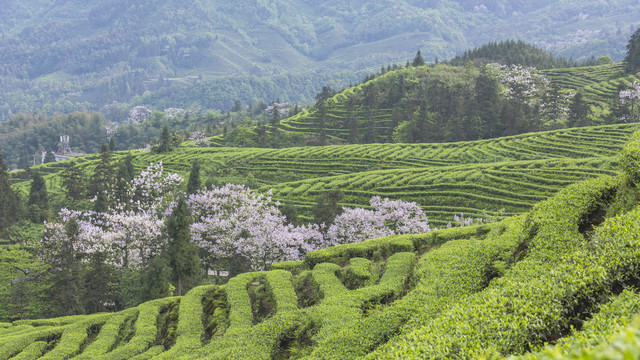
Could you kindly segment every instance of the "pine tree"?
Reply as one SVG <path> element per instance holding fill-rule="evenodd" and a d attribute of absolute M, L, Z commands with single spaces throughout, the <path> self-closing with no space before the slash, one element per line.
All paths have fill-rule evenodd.
<path fill-rule="evenodd" d="M 421 50 L 418 50 L 415 57 L 414 58 L 411 65 L 415 67 L 425 65 L 425 62 L 421 54 Z"/>
<path fill-rule="evenodd" d="M 324 228 L 327 229 L 333 222 L 336 216 L 342 213 L 342 208 L 337 203 L 343 199 L 344 195 L 341 190 L 332 190 L 330 191 L 324 192 L 317 196 L 316 200 L 316 204 L 313 208 L 314 220 L 315 224 L 324 224 Z"/>
<path fill-rule="evenodd" d="M 499 93 L 499 86 L 497 80 L 486 73 L 486 71 L 482 71 L 476 80 L 474 97 L 475 103 L 475 112 L 479 117 L 481 126 L 484 129 L 482 134 L 480 134 L 480 138 L 487 138 L 499 136 L 502 130 L 499 121 L 500 98 Z"/>
<path fill-rule="evenodd" d="M 109 145 L 109 151 L 114 152 L 116 148 L 116 142 L 114 137 L 113 136 L 110 138 Z"/>
<path fill-rule="evenodd" d="M 81 200 L 85 189 L 84 178 L 84 173 L 82 169 L 76 163 L 72 163 L 71 166 L 66 167 L 61 175 L 62 179 L 62 185 L 66 188 L 66 192 L 67 196 L 75 201 Z"/>
<path fill-rule="evenodd" d="M 38 171 L 32 171 L 32 180 L 27 205 L 28 203 L 31 220 L 35 223 L 41 223 L 46 217 L 44 215 L 48 209 L 48 193 L 46 187 L 46 181 Z"/>
<path fill-rule="evenodd" d="M 50 244 L 45 243 L 45 257 L 48 263 L 53 265 L 50 270 L 52 274 L 54 285 L 50 290 L 49 297 L 53 305 L 52 316 L 63 316 L 85 314 L 83 297 L 85 293 L 84 282 L 84 270 L 82 264 L 82 256 L 74 250 L 74 244 L 79 243 L 79 225 L 75 220 L 71 219 L 65 226 L 64 230 L 69 241 L 58 242 Z"/>
<path fill-rule="evenodd" d="M 181 198 L 178 202 L 173 212 L 166 220 L 166 226 L 168 238 L 168 249 L 169 263 L 174 275 L 177 280 L 177 295 L 181 297 L 183 280 L 189 277 L 196 275 L 199 269 L 199 262 L 198 251 L 195 245 L 191 242 L 190 227 L 192 221 L 185 198 Z"/>
<path fill-rule="evenodd" d="M 7 171 L 8 167 L 4 162 L 2 154 L 0 152 L 0 230 L 4 229 L 12 224 L 20 218 L 22 212 L 20 200 L 16 193 L 12 190 L 8 180 L 9 176 Z"/>
<path fill-rule="evenodd" d="M 192 165 L 187 185 L 187 193 L 192 194 L 196 193 L 201 187 L 200 171 L 201 167 L 199 162 L 195 161 Z"/>
<path fill-rule="evenodd" d="M 627 45 L 627 54 L 624 60 L 626 64 L 626 69 L 628 73 L 635 73 L 640 71 L 640 28 L 638 28 L 632 35 Z"/>
<path fill-rule="evenodd" d="M 159 144 L 156 151 L 159 153 L 165 153 L 171 151 L 172 147 L 172 137 L 169 131 L 169 129 L 167 125 L 165 125 L 162 130 L 162 132 L 159 140 Z"/>
<path fill-rule="evenodd" d="M 121 204 L 126 204 L 130 199 L 128 198 L 127 191 L 129 184 L 134 177 L 134 173 L 133 158 L 130 152 L 126 157 L 119 162 L 116 177 L 116 195 L 118 199 Z"/>
<path fill-rule="evenodd" d="M 590 125 L 591 108 L 584 100 L 582 92 L 578 92 L 573 98 L 569 106 L 569 112 L 567 122 L 568 127 L 573 127 L 586 126 Z"/>
<path fill-rule="evenodd" d="M 104 144 L 101 149 L 100 162 L 96 165 L 88 190 L 88 195 L 91 197 L 97 196 L 98 193 L 106 191 L 113 183 L 114 173 L 114 167 L 112 159 L 112 154 L 109 150 L 108 145 Z"/>
<path fill-rule="evenodd" d="M 318 110 L 319 115 L 315 116 L 316 122 L 316 127 L 319 133 L 319 141 L 322 146 L 326 145 L 326 133 L 327 111 L 327 106 L 326 101 L 334 94 L 328 86 L 323 86 L 322 91 L 316 95 L 316 106 Z"/>

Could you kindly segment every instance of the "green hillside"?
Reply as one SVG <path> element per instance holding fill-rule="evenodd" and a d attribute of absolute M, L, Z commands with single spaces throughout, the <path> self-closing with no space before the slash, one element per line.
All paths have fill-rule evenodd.
<path fill-rule="evenodd" d="M 245 273 L 232 278 L 226 285 L 197 287 L 182 297 L 155 300 L 121 312 L 38 320 L 25 320 L 0 324 L 0 359 L 42 358 L 135 359 L 229 359 L 321 359 L 500 358 L 511 356 L 530 358 L 580 358 L 589 359 L 636 358 L 640 352 L 638 344 L 640 298 L 638 294 L 640 211 L 637 190 L 639 176 L 640 131 L 622 148 L 605 150 L 618 165 L 610 168 L 612 173 L 564 187 L 556 195 L 532 207 L 528 212 L 491 224 L 442 230 L 420 235 L 395 236 L 328 248 L 307 254 L 304 261 L 273 264 L 272 271 Z M 579 136 L 591 140 L 608 131 L 613 141 L 633 131 L 627 126 L 583 129 Z M 178 152 L 166 162 L 178 164 L 182 152 Z M 575 151 L 574 161 L 583 161 Z M 599 147 L 582 146 L 585 151 Z"/>
<path fill-rule="evenodd" d="M 384 65 L 396 62 L 403 64 L 420 48 L 428 61 L 449 58 L 475 46 L 507 37 L 521 39 L 564 57 L 582 60 L 606 54 L 619 61 L 624 57 L 624 46 L 637 24 L 638 3 L 632 0 L 542 1 L 532 3 L 501 0 L 482 3 L 466 0 L 426 1 L 384 1 L 373 4 L 365 0 L 312 2 L 284 0 L 270 1 L 166 1 L 97 0 L 77 1 L 36 0 L 28 3 L 7 1 L 0 16 L 0 91 L 3 101 L 0 105 L 0 119 L 19 112 L 67 113 L 84 109 L 97 110 L 115 101 L 128 104 L 145 104 L 160 108 L 197 106 L 222 110 L 230 109 L 236 99 L 250 105 L 258 97 L 270 102 L 278 98 L 293 102 L 310 102 L 323 84 L 342 88 Z"/>
<path fill-rule="evenodd" d="M 272 188 L 274 200 L 295 205 L 302 217 L 308 220 L 312 218 L 311 210 L 318 195 L 328 190 L 341 190 L 345 195 L 341 206 L 366 206 L 373 195 L 416 202 L 422 206 L 431 223 L 438 227 L 446 226 L 455 214 L 496 220 L 525 212 L 539 202 L 551 196 L 567 185 L 606 174 L 615 174 L 617 165 L 615 156 L 629 137 L 640 125 L 636 124 L 607 125 L 527 134 L 490 140 L 439 144 L 380 144 L 274 149 L 242 148 L 210 148 L 182 147 L 168 154 L 156 154 L 149 152 L 133 152 L 137 172 L 143 169 L 151 162 L 163 162 L 165 169 L 187 176 L 193 161 L 199 160 L 203 167 L 202 174 L 204 182 L 221 185 L 227 182 L 242 182 L 264 193 Z M 67 166 L 67 162 L 56 162 L 37 167 L 46 174 L 51 193 L 62 194 L 60 172 Z M 75 160 L 90 172 L 100 158 L 97 154 Z M 27 194 L 30 182 L 21 178 L 18 172 L 11 181 Z M 114 156 L 116 160 L 126 156 L 127 152 L 119 152 Z"/>
<path fill-rule="evenodd" d="M 311 145 L 399 142 L 438 142 L 485 139 L 536 131 L 583 126 L 608 124 L 620 122 L 616 109 L 619 105 L 618 92 L 630 88 L 640 77 L 636 74 L 625 74 L 624 63 L 580 67 L 560 68 L 537 71 L 519 67 L 485 68 L 479 61 L 476 67 L 441 65 L 392 69 L 368 81 L 317 101 L 315 105 L 302 112 L 280 121 L 278 129 L 282 136 L 303 138 Z M 500 45 L 504 52 L 514 48 L 535 51 L 525 44 L 508 42 Z M 544 58 L 537 64 L 542 67 L 551 60 Z M 582 95 L 579 105 L 575 99 L 576 92 Z M 572 113 L 573 109 L 583 109 L 581 113 Z M 478 61 L 488 60 L 479 56 Z M 534 62 L 535 54 L 529 60 Z"/>

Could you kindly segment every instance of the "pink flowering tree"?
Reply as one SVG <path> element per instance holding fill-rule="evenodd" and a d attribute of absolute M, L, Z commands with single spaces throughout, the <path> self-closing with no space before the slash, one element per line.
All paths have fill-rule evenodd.
<path fill-rule="evenodd" d="M 131 109 L 128 117 L 127 122 L 133 124 L 143 123 L 147 121 L 151 117 L 152 113 L 151 109 L 149 107 L 142 105 L 138 105 Z"/>
<path fill-rule="evenodd" d="M 627 90 L 620 91 L 619 96 L 622 105 L 627 107 L 628 111 L 628 115 L 623 115 L 619 120 L 623 122 L 632 122 L 638 120 L 638 107 L 637 105 L 640 100 L 640 82 L 636 81 L 635 80 L 631 88 Z"/>
<path fill-rule="evenodd" d="M 184 117 L 187 112 L 185 109 L 179 108 L 172 108 L 174 107 L 170 108 L 164 109 L 165 117 L 171 120 Z"/>
<path fill-rule="evenodd" d="M 550 82 L 543 74 L 533 67 L 525 67 L 517 65 L 506 66 L 497 64 L 488 64 L 487 69 L 497 77 L 500 82 L 505 88 L 504 93 L 506 97 L 530 104 L 541 91 L 549 86 Z"/>
<path fill-rule="evenodd" d="M 417 203 L 398 200 L 383 199 L 377 195 L 370 199 L 371 210 L 359 208 L 345 208 L 342 214 L 337 216 L 333 223 L 329 228 L 326 235 L 332 243 L 342 243 L 359 242 L 364 240 L 398 234 L 417 234 L 431 231 L 425 214 Z"/>
<path fill-rule="evenodd" d="M 103 253 L 110 264 L 119 268 L 130 269 L 144 267 L 148 262 L 167 243 L 163 233 L 165 212 L 172 202 L 183 179 L 175 173 L 165 174 L 161 163 L 151 165 L 131 181 L 123 196 L 119 197 L 114 188 L 107 190 L 107 196 L 111 205 L 105 213 L 92 211 L 82 212 L 63 208 L 59 213 L 60 223 L 45 223 L 45 236 L 43 240 L 48 248 L 56 249 L 55 244 L 67 243 L 63 248 L 71 248 L 75 253 L 82 254 Z M 64 228 L 72 221 L 77 224 L 78 233 L 72 236 Z"/>
<path fill-rule="evenodd" d="M 241 185 L 228 184 L 223 187 L 200 191 L 190 196 L 189 203 L 195 220 L 191 228 L 192 238 L 206 253 L 210 259 L 227 259 L 237 254 L 248 260 L 253 269 L 265 269 L 272 263 L 277 261 L 301 259 L 305 253 L 327 245 L 316 225 L 295 227 L 285 224 L 285 218 L 278 210 L 278 203 L 272 203 L 270 195 L 256 194 Z"/>

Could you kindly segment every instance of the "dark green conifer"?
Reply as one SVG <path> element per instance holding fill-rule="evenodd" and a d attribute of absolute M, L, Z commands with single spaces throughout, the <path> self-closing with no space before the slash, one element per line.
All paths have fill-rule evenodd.
<path fill-rule="evenodd" d="M 11 225 L 20 218 L 22 212 L 21 209 L 22 208 L 19 197 L 17 195 L 11 188 L 8 178 L 9 177 L 8 168 L 3 159 L 3 156 L 0 152 L 0 230 L 1 230 Z"/>
<path fill-rule="evenodd" d="M 626 69 L 628 73 L 635 73 L 640 71 L 640 28 L 638 28 L 632 35 L 627 45 L 627 54 L 624 60 L 626 64 Z"/>
<path fill-rule="evenodd" d="M 174 277 L 177 281 L 177 295 L 181 297 L 183 280 L 197 274 L 199 269 L 199 262 L 198 251 L 195 245 L 191 242 L 190 227 L 192 221 L 185 198 L 180 198 L 173 212 L 166 220 L 166 226 L 168 238 L 168 249 L 169 263 L 174 275 Z"/>
<path fill-rule="evenodd" d="M 42 222 L 45 218 L 45 214 L 48 209 L 48 193 L 46 187 L 46 181 L 38 171 L 32 171 L 32 180 L 28 200 L 29 211 L 31 220 L 36 223 Z"/>
<path fill-rule="evenodd" d="M 187 194 L 193 194 L 198 191 L 201 187 L 201 183 L 200 172 L 201 167 L 199 162 L 195 161 L 192 165 L 187 185 Z"/>
<path fill-rule="evenodd" d="M 418 50 L 415 57 L 414 58 L 411 65 L 415 67 L 425 65 L 425 62 L 421 54 L 421 50 Z"/>

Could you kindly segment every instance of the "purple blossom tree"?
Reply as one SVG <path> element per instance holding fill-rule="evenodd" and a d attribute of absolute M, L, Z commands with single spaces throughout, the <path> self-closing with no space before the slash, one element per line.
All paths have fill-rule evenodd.
<path fill-rule="evenodd" d="M 226 258 L 238 254 L 246 258 L 254 269 L 265 269 L 272 263 L 277 261 L 301 259 L 305 253 L 328 245 L 316 225 L 295 227 L 291 225 L 285 225 L 285 217 L 277 210 L 278 203 L 272 203 L 270 195 L 256 194 L 241 185 L 228 184 L 223 187 L 200 191 L 190 196 L 189 203 L 195 220 L 191 227 L 192 239 L 213 259 Z"/>
<path fill-rule="evenodd" d="M 623 116 L 620 120 L 623 122 L 632 122 L 638 120 L 638 108 L 637 104 L 640 100 L 640 82 L 636 81 L 635 80 L 631 88 L 632 89 L 620 91 L 619 96 L 621 102 L 623 106 L 629 107 L 629 118 Z"/>
<path fill-rule="evenodd" d="M 417 234 L 431 231 L 425 214 L 417 203 L 398 200 L 383 199 L 377 195 L 370 199 L 371 210 L 359 208 L 343 208 L 343 213 L 337 216 L 333 223 L 329 228 L 326 235 L 331 243 L 346 243 L 363 241 L 369 239 L 398 234 Z"/>
<path fill-rule="evenodd" d="M 131 109 L 128 117 L 127 122 L 132 124 L 143 123 L 147 121 L 151 117 L 152 111 L 146 106 L 142 105 L 138 105 Z"/>
<path fill-rule="evenodd" d="M 144 267 L 147 263 L 166 243 L 166 239 L 162 236 L 164 224 L 163 219 L 166 210 L 172 203 L 178 187 L 184 180 L 176 174 L 164 174 L 162 164 L 151 164 L 134 179 L 126 191 L 125 199 L 118 198 L 114 188 L 107 190 L 107 197 L 115 201 L 109 201 L 112 205 L 105 213 L 89 211 L 83 212 L 63 208 L 59 214 L 61 223 L 46 223 L 44 241 L 48 248 L 55 248 L 54 244 L 69 243 L 74 252 L 81 254 L 103 253 L 110 264 L 125 269 Z M 64 230 L 66 224 L 73 220 L 78 224 L 78 235 L 73 240 Z"/>

